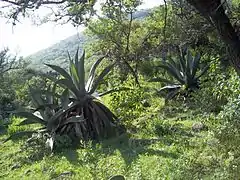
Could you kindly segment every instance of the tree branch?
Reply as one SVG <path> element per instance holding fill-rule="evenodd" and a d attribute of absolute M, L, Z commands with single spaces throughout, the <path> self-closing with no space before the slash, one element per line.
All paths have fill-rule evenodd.
<path fill-rule="evenodd" d="M 166 34 L 167 20 L 167 10 L 168 12 L 167 4 L 166 0 L 164 0 L 164 7 L 165 11 L 164 20 L 164 27 L 163 31 L 164 39 L 164 43 L 166 40 Z"/>

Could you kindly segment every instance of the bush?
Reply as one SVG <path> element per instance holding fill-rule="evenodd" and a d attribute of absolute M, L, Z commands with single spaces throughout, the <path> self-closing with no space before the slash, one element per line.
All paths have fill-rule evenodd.
<path fill-rule="evenodd" d="M 146 88 L 144 87 L 139 87 L 134 80 L 129 77 L 126 81 L 121 84 L 121 86 L 130 88 L 129 90 L 113 93 L 107 96 L 104 100 L 112 110 L 113 110 L 117 117 L 120 117 L 123 123 L 128 125 L 129 126 L 133 125 L 132 124 L 132 120 L 134 120 L 138 118 L 144 113 L 146 113 L 146 109 L 150 106 L 151 106 L 150 102 L 148 101 L 149 95 Z"/>
<path fill-rule="evenodd" d="M 228 103 L 225 105 L 223 110 L 219 113 L 218 117 L 221 123 L 221 124 L 220 128 L 216 130 L 216 136 L 218 139 L 220 143 L 220 147 L 223 152 L 226 159 L 230 159 L 229 164 L 229 172 L 233 175 L 233 179 L 236 179 L 240 174 L 240 165 L 239 167 L 240 161 L 240 150 L 239 146 L 240 142 L 240 95 L 236 98 L 230 99 Z"/>

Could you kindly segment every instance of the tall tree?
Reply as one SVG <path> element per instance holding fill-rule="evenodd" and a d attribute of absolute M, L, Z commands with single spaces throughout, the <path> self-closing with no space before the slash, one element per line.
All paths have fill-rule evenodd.
<path fill-rule="evenodd" d="M 238 34 L 231 23 L 229 18 L 226 13 L 224 6 L 224 3 L 226 3 L 226 1 L 216 0 L 187 0 L 190 4 L 194 6 L 201 14 L 215 26 L 223 42 L 228 46 L 229 52 L 232 55 L 231 62 L 233 66 L 240 76 L 240 38 Z"/>
<path fill-rule="evenodd" d="M 88 29 L 87 33 L 92 37 L 98 37 L 90 46 L 94 52 L 97 52 L 101 54 L 108 54 L 109 59 L 117 62 L 118 66 L 121 71 L 122 77 L 126 78 L 126 74 L 130 72 L 135 76 L 137 82 L 137 77 L 136 75 L 138 63 L 145 57 L 147 51 L 143 51 L 143 46 L 142 42 L 146 33 L 143 28 L 139 19 L 140 18 L 149 13 L 144 11 L 141 15 L 138 16 L 137 9 L 141 2 L 137 0 L 127 0 L 125 1 L 119 0 L 109 2 L 105 3 L 102 7 L 102 15 L 96 20 L 92 20 L 88 25 Z"/>
<path fill-rule="evenodd" d="M 94 6 L 96 2 L 96 0 L 44 0 L 1 0 L 0 3 L 0 14 L 2 14 L 6 17 L 12 20 L 13 25 L 15 25 L 21 18 L 22 17 L 29 17 L 33 14 L 36 14 L 37 11 L 42 8 L 45 10 L 43 11 L 48 13 L 47 14 L 39 20 L 46 22 L 44 21 L 52 21 L 64 23 L 71 22 L 76 25 L 82 24 L 86 23 L 87 20 L 94 15 Z"/>

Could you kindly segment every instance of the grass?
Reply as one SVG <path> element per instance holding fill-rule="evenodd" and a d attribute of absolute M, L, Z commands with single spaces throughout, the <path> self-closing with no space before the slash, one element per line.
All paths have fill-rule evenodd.
<path fill-rule="evenodd" d="M 133 120 L 134 127 L 127 133 L 115 138 L 106 140 L 98 144 L 90 142 L 83 148 L 73 149 L 65 149 L 61 152 L 51 153 L 43 147 L 34 148 L 28 147 L 24 147 L 25 140 L 10 141 L 0 145 L 0 179 L 93 179 L 108 179 L 113 176 L 121 174 L 130 180 L 147 179 L 145 180 L 180 179 L 231 179 L 235 177 L 240 177 L 240 173 L 232 175 L 228 173 L 230 168 L 231 160 L 231 156 L 225 156 L 219 149 L 219 142 L 214 136 L 213 131 L 215 127 L 214 119 L 215 115 L 197 114 L 190 110 L 185 111 L 186 108 L 176 107 L 169 105 L 164 106 L 162 102 L 158 107 L 155 102 L 154 106 L 148 107 L 146 115 L 142 115 L 137 119 Z M 208 130 L 197 132 L 192 132 L 192 125 L 196 122 L 203 122 L 208 126 Z M 8 136 L 6 130 L 0 137 L 1 142 Z M 11 126 L 9 134 L 18 130 Z"/>

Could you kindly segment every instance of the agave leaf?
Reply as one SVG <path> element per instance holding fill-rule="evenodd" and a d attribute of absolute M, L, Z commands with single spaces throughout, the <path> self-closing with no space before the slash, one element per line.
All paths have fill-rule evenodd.
<path fill-rule="evenodd" d="M 158 66 L 164 69 L 178 81 L 182 84 L 185 84 L 185 82 L 180 72 L 170 64 L 168 63 L 164 64 Z"/>
<path fill-rule="evenodd" d="M 179 70 L 177 71 L 181 71 L 181 69 L 179 65 L 177 64 L 179 63 L 177 63 L 170 57 L 168 60 L 171 65 L 177 69 Z M 165 62 L 164 61 L 164 63 L 165 63 Z"/>
<path fill-rule="evenodd" d="M 43 118 L 44 116 L 44 119 L 47 119 L 46 113 L 45 113 L 47 108 L 55 109 L 52 107 L 54 106 L 53 104 L 44 102 L 45 101 L 42 96 L 43 93 L 40 93 L 43 91 L 39 90 L 34 90 L 30 89 L 30 92 L 32 97 L 32 101 L 37 109 L 40 113 Z M 51 93 L 51 92 L 46 91 L 46 96 L 54 96 Z M 56 109 L 56 106 L 55 107 Z"/>
<path fill-rule="evenodd" d="M 168 85 L 163 87 L 158 90 L 158 92 L 164 91 L 165 90 L 169 90 L 180 89 L 181 87 L 181 85 L 175 84 L 173 85 Z"/>
<path fill-rule="evenodd" d="M 167 101 L 174 98 L 179 92 L 181 90 L 178 88 L 172 91 L 167 94 L 166 101 Z"/>
<path fill-rule="evenodd" d="M 51 68 L 57 72 L 65 78 L 69 80 L 71 80 L 71 76 L 62 68 L 58 66 L 49 64 L 44 64 Z"/>
<path fill-rule="evenodd" d="M 70 63 L 70 70 L 73 82 L 74 82 L 75 86 L 79 89 L 80 89 L 80 85 L 79 78 L 77 70 L 77 67 L 72 63 Z"/>
<path fill-rule="evenodd" d="M 79 48 L 78 46 L 75 56 L 75 63 L 74 63 L 76 68 L 80 67 L 79 66 L 79 58 L 78 60 L 79 54 Z M 77 71 L 78 76 L 80 76 L 80 72 L 78 68 Z M 85 53 L 85 52 L 84 51 L 84 53 Z"/>
<path fill-rule="evenodd" d="M 83 117 L 83 115 L 79 116 L 73 116 L 69 118 L 63 123 L 62 122 L 61 126 L 64 125 L 71 123 L 81 123 L 87 120 Z"/>
<path fill-rule="evenodd" d="M 73 103 L 68 105 L 66 108 L 62 109 L 61 109 L 54 114 L 48 121 L 47 128 L 50 131 L 55 132 L 56 130 L 59 126 L 61 121 L 60 117 L 64 115 L 70 110 L 76 106 L 79 105 L 79 102 L 73 102 Z"/>
<path fill-rule="evenodd" d="M 96 130 L 97 135 L 101 136 L 102 126 L 101 122 L 98 119 L 98 115 L 97 117 L 95 109 L 92 106 L 92 101 L 91 103 L 85 104 L 84 108 L 85 112 L 84 110 L 84 116 L 87 117 L 88 122 L 87 120 L 87 122 L 91 123 L 91 126 L 94 127 L 92 128 Z"/>
<path fill-rule="evenodd" d="M 191 53 L 189 49 L 187 52 L 187 58 L 186 67 L 186 71 L 187 75 L 190 75 L 191 73 L 191 69 L 193 68 L 191 68 L 193 60 L 192 54 Z"/>
<path fill-rule="evenodd" d="M 73 63 L 72 59 L 70 55 L 69 51 L 67 51 L 68 57 L 70 62 Z"/>
<path fill-rule="evenodd" d="M 89 90 L 89 94 L 90 94 L 94 93 L 97 88 L 99 84 L 103 79 L 110 71 L 115 65 L 115 63 L 114 63 L 110 65 L 105 68 L 100 74 L 96 80 L 93 84 L 93 85 L 90 91 Z"/>
<path fill-rule="evenodd" d="M 67 87 L 63 92 L 61 98 L 60 96 L 61 104 L 61 105 L 64 109 L 67 108 L 68 104 L 70 103 L 69 98 L 69 91 Z"/>
<path fill-rule="evenodd" d="M 207 65 L 202 69 L 200 73 L 196 78 L 197 79 L 198 79 L 203 75 L 204 75 L 209 68 L 210 65 L 209 64 Z"/>
<path fill-rule="evenodd" d="M 57 85 L 56 83 L 53 84 L 52 93 L 55 95 L 52 95 L 56 97 L 57 98 L 53 98 L 53 104 L 58 104 L 58 99 L 61 97 L 56 93 L 56 89 Z M 54 80 L 54 82 L 55 82 L 55 81 Z"/>
<path fill-rule="evenodd" d="M 93 102 L 92 101 L 90 108 L 91 120 L 93 120 L 89 122 L 91 122 L 91 126 L 95 129 L 98 136 L 102 136 L 103 134 L 102 135 L 103 129 L 103 123 L 98 115 L 96 110 L 93 106 Z"/>
<path fill-rule="evenodd" d="M 185 73 L 186 69 L 186 60 L 184 55 L 182 51 L 180 51 L 180 55 L 179 58 L 180 56 L 179 60 L 181 69 L 181 73 L 182 71 L 185 75 L 186 71 Z"/>
<path fill-rule="evenodd" d="M 51 90 L 51 91 L 39 89 L 34 89 L 33 91 L 33 95 L 35 95 L 37 93 L 41 95 L 39 96 L 44 95 L 55 97 L 60 98 L 60 95 L 56 93 L 56 90 Z M 55 82 L 53 87 L 56 89 L 56 85 L 57 85 Z M 48 99 L 47 102 L 49 102 Z M 43 101 L 43 98 L 42 99 Z"/>
<path fill-rule="evenodd" d="M 54 97 L 52 92 L 51 91 L 51 86 L 50 84 L 47 88 L 46 92 L 48 93 L 45 93 L 46 97 L 46 101 L 51 104 L 53 104 L 53 101 Z"/>
<path fill-rule="evenodd" d="M 52 81 L 53 82 L 55 82 L 57 79 L 54 77 L 50 75 L 45 73 L 41 73 L 40 76 L 48 79 Z"/>
<path fill-rule="evenodd" d="M 50 146 L 51 152 L 53 150 L 54 144 L 54 137 L 51 137 L 47 139 L 46 144 L 49 148 Z"/>
<path fill-rule="evenodd" d="M 94 101 L 95 104 L 99 107 L 100 107 L 100 108 L 106 115 L 110 121 L 111 123 L 112 120 L 116 120 L 117 118 L 105 105 L 98 101 Z"/>
<path fill-rule="evenodd" d="M 97 104 L 93 103 L 92 102 L 93 107 L 96 111 L 96 116 L 100 119 L 98 120 L 103 121 L 105 128 L 108 128 L 106 129 L 110 128 L 110 123 L 108 123 L 112 120 L 108 118 L 105 113 Z"/>
<path fill-rule="evenodd" d="M 55 109 L 59 107 L 57 104 L 45 104 L 41 106 L 39 106 L 39 107 L 34 110 L 36 111 L 45 110 L 45 108 Z"/>
<path fill-rule="evenodd" d="M 102 129 L 102 125 L 99 120 L 97 115 L 95 114 L 97 114 L 95 109 L 92 107 L 90 107 L 91 111 L 90 115 L 91 113 L 91 118 L 93 121 L 94 126 L 93 126 L 95 129 L 98 136 L 101 136 Z"/>
<path fill-rule="evenodd" d="M 96 61 L 95 62 L 91 67 L 88 80 L 86 86 L 87 93 L 88 92 L 91 90 L 95 75 L 96 71 L 96 69 L 98 66 L 102 61 L 102 60 L 106 57 L 104 56 L 100 58 Z"/>
<path fill-rule="evenodd" d="M 59 80 L 55 82 L 55 83 L 65 87 L 66 88 L 68 88 L 75 96 L 77 98 L 82 95 L 80 93 L 79 91 L 76 87 L 72 81 L 72 80 L 63 79 L 59 79 Z"/>
<path fill-rule="evenodd" d="M 86 92 L 85 87 L 85 72 L 84 63 L 85 55 L 85 51 L 83 51 L 83 53 L 79 61 L 79 64 L 77 68 L 78 68 L 79 82 L 79 88 L 81 92 L 81 93 L 85 93 Z M 77 58 L 78 60 L 78 50 L 75 57 L 75 62 Z"/>
<path fill-rule="evenodd" d="M 23 121 L 18 125 L 24 125 L 28 124 L 39 123 L 45 125 L 46 125 L 47 122 L 43 119 L 40 118 L 29 112 L 16 112 L 16 115 L 22 117 L 26 118 L 27 119 Z"/>
<path fill-rule="evenodd" d="M 75 128 L 76 136 L 82 138 L 83 138 L 83 133 L 81 131 L 81 127 L 79 126 L 82 126 L 78 123 L 76 123 L 74 124 Z"/>
<path fill-rule="evenodd" d="M 29 136 L 33 134 L 34 133 L 36 133 L 36 131 L 21 131 L 23 132 L 18 132 L 13 134 L 2 142 L 3 143 L 4 143 L 10 140 L 15 140 L 21 138 L 25 136 Z"/>
<path fill-rule="evenodd" d="M 115 175 L 113 176 L 108 179 L 109 180 L 125 180 L 125 177 L 122 175 Z"/>
<path fill-rule="evenodd" d="M 44 104 L 43 101 L 43 99 L 41 97 L 40 92 L 31 88 L 29 88 L 29 92 L 31 97 L 32 102 L 35 107 L 39 107 L 39 106 Z"/>
<path fill-rule="evenodd" d="M 105 124 L 106 127 L 106 124 L 107 123 L 108 126 L 111 126 L 110 129 L 107 129 L 111 131 L 113 126 L 117 126 L 113 123 L 114 119 L 115 121 L 118 120 L 116 116 L 104 105 L 101 102 L 97 101 L 92 101 L 94 102 L 93 104 L 97 107 L 99 107 L 95 109 L 97 110 L 101 110 L 100 112 L 105 116 L 104 120 L 106 120 L 104 121 L 103 121 Z M 98 111 L 96 112 L 100 113 Z M 106 122 L 104 122 L 106 121 L 108 121 Z"/>
<path fill-rule="evenodd" d="M 195 56 L 194 61 L 193 59 L 192 70 L 192 74 L 191 72 L 193 78 L 194 77 L 195 77 L 198 67 L 199 69 L 199 64 L 201 57 L 200 53 L 197 53 Z"/>

